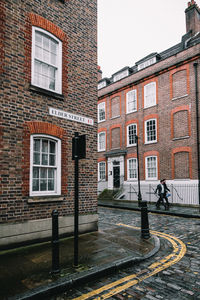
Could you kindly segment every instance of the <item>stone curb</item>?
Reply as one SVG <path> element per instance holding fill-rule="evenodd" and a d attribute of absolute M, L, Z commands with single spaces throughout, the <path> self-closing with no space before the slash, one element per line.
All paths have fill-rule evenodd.
<path fill-rule="evenodd" d="M 48 285 L 42 286 L 25 293 L 10 297 L 8 297 L 8 300 L 22 300 L 43 299 L 46 297 L 61 293 L 66 291 L 66 290 L 89 281 L 105 276 L 112 274 L 123 268 L 129 267 L 134 264 L 139 263 L 153 256 L 159 251 L 160 247 L 160 239 L 156 236 L 152 236 L 154 239 L 154 245 L 155 243 L 154 249 L 147 254 L 142 257 L 135 257 L 122 259 L 110 264 L 107 264 L 100 267 L 94 268 L 90 270 L 82 272 L 76 275 L 73 275 L 67 278 L 63 278 L 56 281 Z"/>
<path fill-rule="evenodd" d="M 151 209 L 148 208 L 148 212 L 153 213 L 160 214 L 164 214 L 174 216 L 189 218 L 200 218 L 200 213 L 198 216 L 197 214 L 181 213 L 169 211 L 163 211 L 159 210 Z M 141 209 L 136 207 L 130 207 L 127 205 L 126 204 L 122 206 L 123 205 L 118 204 L 100 203 L 98 203 L 98 206 L 105 207 L 114 208 L 130 210 L 137 211 L 141 211 Z"/>

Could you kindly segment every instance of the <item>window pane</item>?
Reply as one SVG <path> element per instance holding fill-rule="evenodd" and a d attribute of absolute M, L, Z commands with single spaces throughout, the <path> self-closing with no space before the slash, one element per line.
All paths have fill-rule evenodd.
<path fill-rule="evenodd" d="M 42 165 L 48 165 L 48 155 L 46 154 L 42 154 Z"/>
<path fill-rule="evenodd" d="M 39 165 L 40 163 L 40 154 L 38 153 L 34 153 L 33 156 L 33 164 Z"/>
<path fill-rule="evenodd" d="M 53 179 L 49 179 L 48 182 L 48 189 L 49 191 L 53 191 L 54 189 L 54 180 Z"/>
<path fill-rule="evenodd" d="M 43 48 L 49 51 L 49 38 L 45 36 L 43 36 Z"/>
<path fill-rule="evenodd" d="M 43 168 L 41 168 L 40 174 L 40 178 L 43 179 L 47 178 L 47 169 Z"/>
<path fill-rule="evenodd" d="M 48 169 L 48 177 L 49 179 L 53 179 L 54 177 L 54 169 Z"/>
<path fill-rule="evenodd" d="M 32 189 L 34 190 L 32 191 L 39 191 L 39 179 L 33 179 L 32 185 L 33 185 Z"/>
<path fill-rule="evenodd" d="M 49 85 L 49 89 L 55 90 L 55 80 L 54 79 L 50 79 Z"/>
<path fill-rule="evenodd" d="M 35 179 L 39 179 L 39 168 L 34 167 L 33 170 L 33 178 Z"/>
<path fill-rule="evenodd" d="M 47 189 L 47 180 L 41 180 L 40 183 L 40 191 L 46 191 Z"/>
<path fill-rule="evenodd" d="M 55 54 L 56 54 L 57 50 L 57 43 L 55 43 L 52 39 L 51 42 L 51 47 L 50 51 Z"/>
<path fill-rule="evenodd" d="M 50 57 L 52 58 L 50 60 L 51 64 L 56 65 L 56 55 L 52 53 L 51 53 Z"/>
<path fill-rule="evenodd" d="M 40 140 L 38 139 L 34 139 L 34 150 L 35 152 L 39 152 L 40 150 Z"/>
<path fill-rule="evenodd" d="M 41 46 L 42 44 L 42 35 L 38 32 L 36 32 L 35 37 L 35 41 L 37 45 Z"/>
<path fill-rule="evenodd" d="M 54 154 L 55 152 L 55 142 L 50 141 L 50 153 Z"/>
<path fill-rule="evenodd" d="M 49 159 L 49 165 L 51 166 L 55 166 L 55 155 L 50 154 Z"/>
<path fill-rule="evenodd" d="M 42 140 L 42 152 L 44 153 L 48 153 L 48 140 Z"/>

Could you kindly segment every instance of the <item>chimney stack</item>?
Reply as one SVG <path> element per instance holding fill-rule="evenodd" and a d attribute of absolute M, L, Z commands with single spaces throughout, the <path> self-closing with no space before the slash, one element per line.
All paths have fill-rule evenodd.
<path fill-rule="evenodd" d="M 193 36 L 197 33 L 200 32 L 200 9 L 194 0 L 190 0 L 192 1 L 188 2 L 188 7 L 185 11 L 186 17 L 186 32 L 187 34 L 190 30 L 191 32 L 191 36 Z"/>
<path fill-rule="evenodd" d="M 98 80 L 99 82 L 102 78 L 102 72 L 100 66 L 98 66 Z"/>

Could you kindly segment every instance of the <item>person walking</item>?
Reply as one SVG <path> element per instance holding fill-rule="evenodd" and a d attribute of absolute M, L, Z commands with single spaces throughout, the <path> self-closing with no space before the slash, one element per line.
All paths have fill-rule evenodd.
<path fill-rule="evenodd" d="M 156 203 L 156 208 L 159 209 L 160 209 L 160 205 L 162 202 L 165 207 L 165 210 L 168 210 L 169 208 L 169 204 L 167 194 L 168 191 L 170 191 L 166 184 L 166 179 L 162 179 L 161 181 L 160 179 L 160 184 L 158 184 L 156 189 L 155 191 L 155 195 L 158 192 L 159 199 L 158 200 Z M 165 203 L 164 201 L 165 198 Z"/>

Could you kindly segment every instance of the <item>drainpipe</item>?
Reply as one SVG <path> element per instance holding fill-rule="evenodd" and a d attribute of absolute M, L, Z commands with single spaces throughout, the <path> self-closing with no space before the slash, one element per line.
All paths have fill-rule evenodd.
<path fill-rule="evenodd" d="M 200 208 L 200 156 L 199 158 L 200 152 L 199 135 L 199 111 L 198 94 L 198 74 L 197 70 L 198 64 L 196 61 L 193 65 L 194 66 L 195 76 L 195 90 L 196 108 L 196 119 L 197 137 L 197 155 L 198 173 L 198 190 L 199 206 L 199 210 Z"/>

